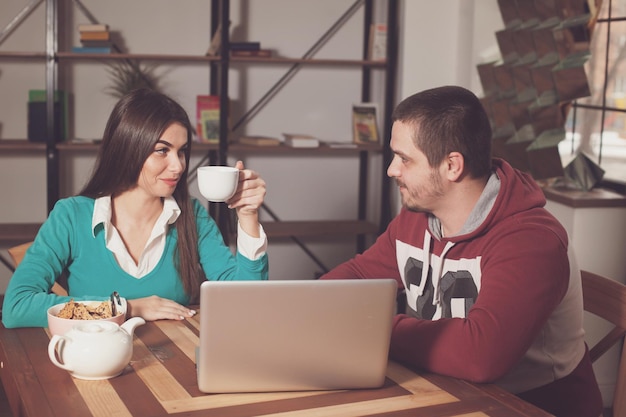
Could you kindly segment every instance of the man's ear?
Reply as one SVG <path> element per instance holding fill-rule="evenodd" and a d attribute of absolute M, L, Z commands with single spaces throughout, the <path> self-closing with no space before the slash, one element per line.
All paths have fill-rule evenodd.
<path fill-rule="evenodd" d="M 464 158 L 462 154 L 458 152 L 452 152 L 446 157 L 447 178 L 449 181 L 454 182 L 458 181 L 461 178 L 464 171 Z"/>

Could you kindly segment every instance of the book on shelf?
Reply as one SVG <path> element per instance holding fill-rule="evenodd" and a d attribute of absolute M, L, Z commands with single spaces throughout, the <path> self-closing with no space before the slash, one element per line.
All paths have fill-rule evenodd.
<path fill-rule="evenodd" d="M 305 134 L 283 133 L 284 139 L 284 144 L 291 147 L 298 148 L 315 148 L 319 147 L 320 143 L 319 139 L 311 135 Z"/>
<path fill-rule="evenodd" d="M 205 54 L 207 56 L 216 56 L 220 51 L 222 39 L 221 41 L 221 22 L 218 24 L 214 34 L 211 39 L 209 46 Z"/>
<path fill-rule="evenodd" d="M 209 143 L 219 143 L 220 121 L 220 100 L 219 96 L 213 95 L 197 95 L 197 112 L 196 114 L 197 130 L 198 139 L 202 142 Z"/>
<path fill-rule="evenodd" d="M 68 143 L 80 145 L 96 144 L 100 144 L 102 141 L 102 139 L 79 138 L 78 138 L 73 138 L 66 141 Z"/>
<path fill-rule="evenodd" d="M 355 103 L 352 108 L 352 119 L 353 141 L 358 144 L 375 144 L 379 142 L 377 118 L 377 107 L 376 103 Z"/>
<path fill-rule="evenodd" d="M 281 141 L 277 138 L 268 136 L 261 136 L 255 135 L 257 136 L 241 136 L 237 141 L 237 143 L 246 145 L 259 146 L 276 146 L 280 145 Z"/>
<path fill-rule="evenodd" d="M 111 53 L 112 49 L 111 46 L 73 46 L 71 52 L 73 53 L 77 53 L 98 54 L 107 54 Z"/>
<path fill-rule="evenodd" d="M 357 143 L 352 142 L 338 141 L 324 141 L 323 143 L 330 148 L 339 149 L 354 149 L 358 147 Z"/>
<path fill-rule="evenodd" d="M 112 48 L 113 46 L 113 42 L 109 41 L 95 40 L 85 40 L 81 41 L 81 46 L 86 47 L 107 47 Z"/>
<path fill-rule="evenodd" d="M 79 38 L 81 42 L 87 40 L 97 40 L 106 41 L 110 40 L 110 33 L 107 29 L 107 31 L 83 31 L 79 32 Z"/>
<path fill-rule="evenodd" d="M 78 24 L 77 28 L 79 32 L 102 32 L 110 30 L 107 24 L 88 24 L 84 23 L 82 24 Z"/>
<path fill-rule="evenodd" d="M 273 56 L 272 55 L 272 51 L 269 49 L 260 49 L 258 50 L 231 50 L 231 57 L 261 57 L 265 58 Z"/>
<path fill-rule="evenodd" d="M 246 51 L 252 51 L 261 49 L 261 47 L 260 42 L 256 41 L 251 41 L 253 42 L 231 42 L 229 45 L 230 50 L 233 51 L 245 50 Z"/>
<path fill-rule="evenodd" d="M 29 90 L 28 107 L 28 114 L 27 131 L 29 140 L 35 142 L 45 142 L 47 135 L 47 128 L 46 124 L 47 118 L 47 94 L 46 90 L 40 89 Z M 68 119 L 69 115 L 68 108 L 68 93 L 63 90 L 55 90 L 53 97 L 53 115 L 55 122 L 54 142 L 65 141 L 68 137 Z"/>
<path fill-rule="evenodd" d="M 369 59 L 375 61 L 385 61 L 387 53 L 387 25 L 383 23 L 375 23 L 370 26 L 369 53 Z"/>

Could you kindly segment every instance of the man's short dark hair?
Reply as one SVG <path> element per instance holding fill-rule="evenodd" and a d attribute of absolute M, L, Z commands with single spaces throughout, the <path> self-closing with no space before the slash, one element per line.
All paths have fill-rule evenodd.
<path fill-rule="evenodd" d="M 395 109 L 392 115 L 392 123 L 397 121 L 411 125 L 414 129 L 413 143 L 426 155 L 430 165 L 434 167 L 438 165 L 452 152 L 459 152 L 464 156 L 466 172 L 472 177 L 479 178 L 488 176 L 491 172 L 491 146 L 492 132 L 489 119 L 480 101 L 476 95 L 467 89 L 456 86 L 444 86 L 419 92 L 403 100 Z"/>

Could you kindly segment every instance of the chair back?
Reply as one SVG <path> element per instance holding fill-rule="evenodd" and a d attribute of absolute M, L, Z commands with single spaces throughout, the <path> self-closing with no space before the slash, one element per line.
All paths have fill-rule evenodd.
<path fill-rule="evenodd" d="M 23 244 L 22 244 L 8 249 L 8 252 L 12 259 L 15 267 L 17 267 L 21 262 L 27 250 L 33 242 L 28 242 Z M 50 291 L 56 294 L 63 296 L 67 296 L 68 294 L 67 290 L 59 283 L 56 281 Z"/>
<path fill-rule="evenodd" d="M 15 267 L 17 267 L 22 260 L 24 256 L 26 251 L 30 246 L 33 242 L 29 242 L 22 244 L 8 249 L 8 252 L 12 259 Z"/>
<path fill-rule="evenodd" d="M 613 403 L 613 417 L 626 417 L 626 398 L 624 394 L 626 389 L 626 347 L 623 343 L 626 332 L 626 285 L 611 279 L 583 270 L 581 273 L 583 294 L 584 310 L 602 318 L 614 325 L 613 329 L 590 349 L 590 356 L 593 363 L 615 344 L 620 343 L 621 353 L 618 368 L 618 372 Z"/>

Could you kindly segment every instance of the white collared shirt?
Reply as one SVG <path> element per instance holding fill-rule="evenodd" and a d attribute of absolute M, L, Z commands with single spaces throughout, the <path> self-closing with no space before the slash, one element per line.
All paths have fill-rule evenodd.
<path fill-rule="evenodd" d="M 164 251 L 168 227 L 175 222 L 180 214 L 180 209 L 173 197 L 164 198 L 163 210 L 156 222 L 144 249 L 137 264 L 129 253 L 119 233 L 111 221 L 112 214 L 111 197 L 106 195 L 95 200 L 92 222 L 92 234 L 98 224 L 103 224 L 104 229 L 106 246 L 114 255 L 121 268 L 133 277 L 140 278 L 148 274 L 158 264 Z M 244 256 L 252 260 L 256 260 L 265 253 L 267 246 L 267 238 L 262 226 L 260 224 L 260 238 L 254 238 L 245 233 L 238 222 L 237 250 Z"/>

